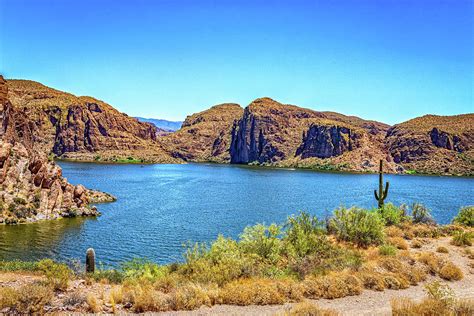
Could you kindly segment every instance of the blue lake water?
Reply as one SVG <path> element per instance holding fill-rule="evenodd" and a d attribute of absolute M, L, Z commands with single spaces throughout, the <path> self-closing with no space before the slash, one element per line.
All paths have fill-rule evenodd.
<path fill-rule="evenodd" d="M 60 260 L 83 259 L 86 249 L 92 247 L 96 250 L 97 260 L 112 265 L 134 257 L 145 257 L 160 263 L 167 263 L 182 259 L 183 243 L 213 240 L 220 234 L 237 238 L 245 226 L 260 223 L 282 223 L 288 215 L 296 214 L 300 209 L 323 217 L 339 206 L 376 207 L 373 191 L 378 185 L 378 175 L 323 173 L 301 170 L 288 170 L 209 164 L 165 165 L 122 165 L 60 162 L 64 175 L 71 182 L 111 193 L 118 198 L 118 202 L 97 205 L 103 215 L 96 219 L 65 219 L 18 226 L 0 226 L 0 259 L 18 259 L 29 260 L 50 257 Z M 404 203 L 421 202 L 430 208 L 435 219 L 440 223 L 449 223 L 461 206 L 474 205 L 474 178 L 386 175 L 386 180 L 390 181 L 390 189 L 387 201 L 397 204 Z"/>

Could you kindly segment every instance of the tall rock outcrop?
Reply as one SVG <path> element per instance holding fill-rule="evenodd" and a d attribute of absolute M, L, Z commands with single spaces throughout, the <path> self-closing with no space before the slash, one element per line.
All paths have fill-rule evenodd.
<path fill-rule="evenodd" d="M 33 81 L 23 80 L 8 80 L 8 97 L 14 108 L 23 111 L 33 125 L 33 136 L 35 145 L 45 152 L 52 152 L 58 157 L 82 160 L 120 161 L 130 158 L 135 161 L 140 159 L 147 162 L 176 162 L 162 147 L 156 138 L 162 131 L 151 124 L 139 122 L 138 120 L 118 111 L 106 103 L 90 97 L 78 97 L 71 94 L 53 89 Z"/>
<path fill-rule="evenodd" d="M 303 159 L 312 157 L 327 158 L 338 156 L 343 154 L 348 151 L 351 151 L 358 146 L 357 139 L 360 136 L 349 128 L 338 126 L 325 126 L 313 124 L 309 128 L 307 132 L 303 134 L 302 142 L 296 151 L 296 156 L 301 156 Z"/>
<path fill-rule="evenodd" d="M 112 196 L 98 192 L 92 192 L 80 185 L 76 186 L 69 183 L 62 176 L 61 168 L 48 158 L 45 153 L 38 149 L 34 143 L 34 125 L 21 109 L 13 107 L 8 98 L 6 81 L 0 75 L 0 223 L 10 224 L 62 217 L 81 216 L 94 216 L 98 214 L 96 208 L 87 206 L 91 201 L 90 196 L 107 201 L 114 200 Z"/>

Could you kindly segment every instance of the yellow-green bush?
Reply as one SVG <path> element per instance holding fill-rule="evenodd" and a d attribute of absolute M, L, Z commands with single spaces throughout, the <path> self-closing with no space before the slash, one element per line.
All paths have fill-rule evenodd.
<path fill-rule="evenodd" d="M 66 290 L 68 285 L 69 280 L 72 274 L 71 270 L 64 264 L 57 263 L 50 259 L 45 259 L 38 262 L 38 270 L 42 272 L 46 276 L 48 283 L 52 286 L 54 290 Z"/>
<path fill-rule="evenodd" d="M 335 234 L 338 240 L 351 242 L 359 246 L 364 247 L 381 244 L 384 240 L 384 222 L 380 214 L 376 211 L 370 211 L 354 207 L 350 208 L 351 209 L 341 208 L 334 211 L 334 214 L 329 223 L 330 228 Z"/>

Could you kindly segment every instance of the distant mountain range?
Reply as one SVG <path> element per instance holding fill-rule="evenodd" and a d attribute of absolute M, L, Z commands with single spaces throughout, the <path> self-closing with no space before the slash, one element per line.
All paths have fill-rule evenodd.
<path fill-rule="evenodd" d="M 139 117 L 134 117 L 137 119 L 141 122 L 145 122 L 150 123 L 154 125 L 158 128 L 162 129 L 166 131 L 172 132 L 176 131 L 180 129 L 183 122 L 181 121 L 170 121 L 162 119 L 147 118 Z"/>

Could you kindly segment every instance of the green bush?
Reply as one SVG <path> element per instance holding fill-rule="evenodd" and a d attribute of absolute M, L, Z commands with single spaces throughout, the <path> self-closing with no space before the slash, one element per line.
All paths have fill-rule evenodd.
<path fill-rule="evenodd" d="M 404 217 L 404 209 L 396 207 L 396 206 L 391 203 L 388 203 L 383 206 L 379 211 L 384 221 L 386 226 L 397 225 L 399 224 L 403 221 Z"/>
<path fill-rule="evenodd" d="M 256 255 L 252 256 L 245 254 L 242 250 L 238 242 L 229 238 L 226 238 L 220 235 L 210 246 L 203 244 L 196 244 L 188 248 L 185 255 L 185 262 L 182 266 L 178 267 L 178 272 L 194 281 L 201 282 L 213 282 L 221 285 L 242 276 L 249 276 L 257 273 L 256 271 L 258 268 L 255 263 L 257 259 Z"/>
<path fill-rule="evenodd" d="M 54 290 L 66 290 L 68 285 L 69 278 L 71 277 L 71 270 L 65 264 L 57 263 L 50 259 L 44 259 L 38 262 L 38 270 L 42 272 L 46 277 L 48 281 L 49 285 L 51 285 Z"/>
<path fill-rule="evenodd" d="M 282 247 L 282 240 L 280 239 L 282 231 L 282 227 L 278 225 L 274 224 L 267 226 L 260 224 L 256 224 L 258 225 L 246 227 L 240 237 L 240 245 L 243 251 L 248 254 L 254 254 L 265 260 L 276 263 L 280 258 Z"/>
<path fill-rule="evenodd" d="M 457 216 L 453 219 L 453 223 L 454 223 L 471 227 L 474 227 L 474 206 L 467 206 L 462 208 L 461 208 Z"/>
<path fill-rule="evenodd" d="M 161 266 L 145 259 L 140 259 L 136 258 L 129 261 L 122 263 L 121 268 L 124 278 L 135 279 L 146 279 L 150 281 L 153 281 L 168 274 L 168 268 L 165 266 Z"/>
<path fill-rule="evenodd" d="M 452 240 L 452 244 L 458 246 L 472 246 L 472 242 L 473 236 L 471 232 L 467 231 L 458 231 L 454 233 Z"/>
<path fill-rule="evenodd" d="M 433 224 L 435 224 L 435 222 L 431 215 L 431 213 L 429 209 L 423 205 L 419 203 L 414 203 L 412 206 L 412 218 L 414 223 Z"/>
<path fill-rule="evenodd" d="M 334 214 L 329 223 L 331 229 L 335 234 L 338 240 L 351 242 L 359 246 L 364 247 L 371 245 L 378 245 L 382 243 L 384 239 L 384 235 L 383 231 L 384 227 L 384 222 L 381 216 L 378 212 L 370 211 L 354 207 L 350 208 L 351 209 L 342 208 L 335 210 Z"/>
<path fill-rule="evenodd" d="M 300 258 L 313 253 L 321 253 L 328 249 L 329 243 L 325 234 L 325 222 L 318 220 L 317 216 L 312 216 L 307 213 L 303 212 L 296 216 L 292 216 L 288 218 L 284 228 L 285 228 L 283 241 L 284 253 L 291 257 Z"/>
<path fill-rule="evenodd" d="M 396 255 L 397 249 L 397 248 L 392 245 L 386 244 L 379 246 L 379 251 L 380 255 L 387 256 L 392 256 Z"/>
<path fill-rule="evenodd" d="M 0 271 L 12 272 L 13 271 L 34 271 L 38 270 L 38 263 L 36 262 L 31 262 L 25 261 L 15 260 L 13 261 L 0 261 Z"/>

